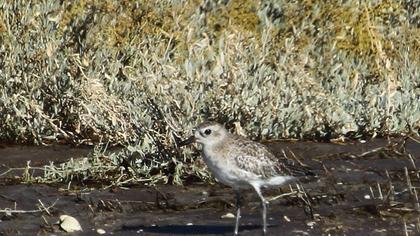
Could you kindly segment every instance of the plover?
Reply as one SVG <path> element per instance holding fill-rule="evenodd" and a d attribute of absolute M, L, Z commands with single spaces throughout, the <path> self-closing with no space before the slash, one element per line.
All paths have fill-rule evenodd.
<path fill-rule="evenodd" d="M 202 155 L 207 166 L 218 181 L 233 188 L 236 196 L 236 221 L 234 235 L 238 234 L 241 204 L 240 193 L 242 189 L 253 188 L 256 192 L 261 200 L 262 208 L 263 233 L 266 234 L 267 230 L 267 221 L 266 219 L 268 202 L 261 193 L 261 187 L 270 187 L 283 185 L 297 179 L 302 176 L 314 175 L 307 167 L 298 165 L 286 158 L 277 158 L 270 152 L 266 146 L 241 136 L 229 133 L 221 124 L 214 122 L 207 121 L 202 123 L 195 128 L 191 137 L 178 144 L 182 146 L 195 142 L 202 145 Z"/>

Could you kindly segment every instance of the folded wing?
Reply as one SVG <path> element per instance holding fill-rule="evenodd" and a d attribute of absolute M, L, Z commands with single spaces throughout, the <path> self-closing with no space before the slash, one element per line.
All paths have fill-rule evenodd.
<path fill-rule="evenodd" d="M 285 156 L 277 157 L 269 151 L 267 147 L 259 143 L 252 141 L 248 141 L 240 140 L 242 141 L 237 143 L 237 149 L 230 151 L 231 160 L 233 159 L 238 167 L 244 170 L 260 176 L 265 179 L 277 176 L 292 176 L 296 177 L 309 176 L 313 176 L 314 174 L 310 169 L 295 162 L 289 159 Z"/>

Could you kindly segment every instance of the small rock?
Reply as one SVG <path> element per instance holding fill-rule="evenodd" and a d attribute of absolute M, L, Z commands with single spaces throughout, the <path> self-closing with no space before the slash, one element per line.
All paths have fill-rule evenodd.
<path fill-rule="evenodd" d="M 312 229 L 313 227 L 316 223 L 315 221 L 309 221 L 311 222 L 307 222 L 307 226 L 311 227 Z"/>
<path fill-rule="evenodd" d="M 107 232 L 103 229 L 99 228 L 95 231 L 99 234 L 104 234 Z"/>
<path fill-rule="evenodd" d="M 80 224 L 74 217 L 67 215 L 62 215 L 59 217 L 60 221 L 60 226 L 63 230 L 67 232 L 71 232 L 82 231 L 82 228 Z"/>
<path fill-rule="evenodd" d="M 235 215 L 231 213 L 226 213 L 226 214 L 221 216 L 222 219 L 229 218 L 227 219 L 235 218 Z"/>

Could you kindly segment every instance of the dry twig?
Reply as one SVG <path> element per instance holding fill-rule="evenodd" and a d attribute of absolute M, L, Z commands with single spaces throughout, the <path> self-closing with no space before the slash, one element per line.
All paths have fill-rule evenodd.
<path fill-rule="evenodd" d="M 46 207 L 45 206 L 38 198 L 38 200 L 40 203 L 42 207 L 41 208 L 40 206 L 38 210 L 21 210 L 6 208 L 2 210 L 0 210 L 0 213 L 12 214 L 14 213 L 16 214 L 29 213 L 48 212 L 46 213 L 50 214 L 49 209 L 53 208 L 59 199 L 57 198 L 52 204 Z"/>

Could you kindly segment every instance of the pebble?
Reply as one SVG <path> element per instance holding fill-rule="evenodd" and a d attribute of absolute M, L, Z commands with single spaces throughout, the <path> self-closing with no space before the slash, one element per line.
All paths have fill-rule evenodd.
<path fill-rule="evenodd" d="M 62 215 L 59 217 L 60 221 L 60 227 L 65 231 L 71 233 L 71 232 L 82 231 L 82 228 L 80 224 L 77 220 L 77 219 L 71 216 L 67 215 Z"/>
<path fill-rule="evenodd" d="M 228 218 L 227 219 L 235 218 L 235 215 L 231 213 L 226 213 L 226 214 L 221 216 L 222 219 Z"/>
<path fill-rule="evenodd" d="M 99 234 L 104 234 L 107 232 L 103 229 L 99 228 L 95 231 Z"/>
<path fill-rule="evenodd" d="M 311 221 L 307 223 L 307 226 L 311 227 L 312 229 L 313 227 L 316 223 L 315 221 Z"/>

